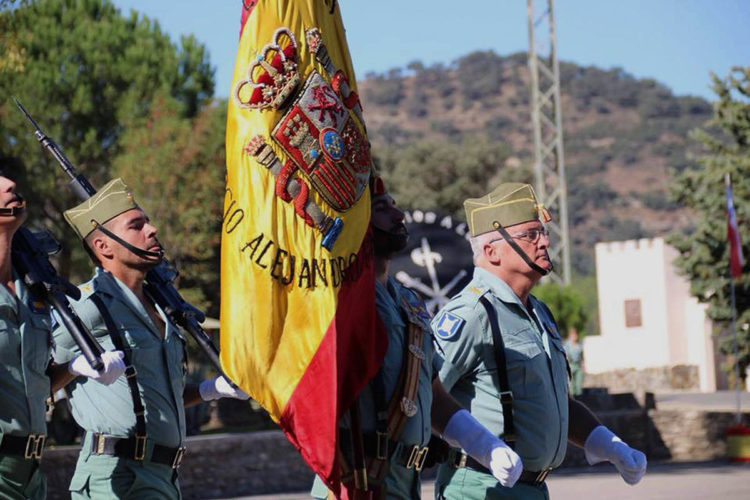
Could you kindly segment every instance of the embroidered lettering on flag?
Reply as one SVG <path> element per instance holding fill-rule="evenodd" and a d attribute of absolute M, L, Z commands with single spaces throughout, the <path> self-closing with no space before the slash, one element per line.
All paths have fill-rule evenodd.
<path fill-rule="evenodd" d="M 228 374 L 269 412 L 314 471 L 336 488 L 338 469 L 335 456 L 338 420 L 381 364 L 387 341 L 375 312 L 372 250 L 368 233 L 370 206 L 368 184 L 373 164 L 338 3 L 322 0 L 244 1 L 241 34 L 229 103 L 226 140 L 227 180 L 222 236 L 221 335 L 221 361 Z"/>

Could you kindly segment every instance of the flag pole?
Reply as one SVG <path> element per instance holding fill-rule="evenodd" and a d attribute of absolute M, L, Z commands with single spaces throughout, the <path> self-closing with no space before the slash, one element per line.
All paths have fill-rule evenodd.
<path fill-rule="evenodd" d="M 730 272 L 731 308 L 731 323 L 734 361 L 735 381 L 736 403 L 736 422 L 739 424 L 741 420 L 741 405 L 740 382 L 739 366 L 738 345 L 736 330 L 735 293 L 734 279 Z"/>
<path fill-rule="evenodd" d="M 734 365 L 736 401 L 736 422 L 739 424 L 741 420 L 741 404 L 740 383 L 739 362 L 738 345 L 736 329 L 736 306 L 735 297 L 734 274 L 732 270 L 732 260 L 730 255 L 729 277 L 730 283 L 731 311 L 731 323 Z M 725 172 L 725 184 L 727 192 L 728 209 L 732 212 L 733 204 L 730 198 L 731 188 L 731 177 L 729 172 Z"/>

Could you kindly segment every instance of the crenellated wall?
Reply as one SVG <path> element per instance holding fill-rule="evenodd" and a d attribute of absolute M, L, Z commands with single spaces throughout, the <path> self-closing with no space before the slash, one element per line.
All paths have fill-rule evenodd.
<path fill-rule="evenodd" d="M 618 242 L 598 243 L 595 247 L 600 325 L 601 335 L 585 337 L 584 342 L 585 371 L 591 375 L 627 369 L 643 370 L 654 369 L 670 371 L 676 366 L 694 366 L 698 375 L 696 389 L 709 392 L 717 389 L 712 326 L 705 313 L 706 307 L 689 294 L 689 282 L 676 272 L 672 262 L 680 255 L 675 249 L 666 244 L 662 238 L 653 238 Z M 661 386 L 639 386 L 643 390 L 659 390 Z"/>

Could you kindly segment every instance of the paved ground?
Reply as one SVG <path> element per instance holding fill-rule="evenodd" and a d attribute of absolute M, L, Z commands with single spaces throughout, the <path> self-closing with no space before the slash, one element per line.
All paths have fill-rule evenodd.
<path fill-rule="evenodd" d="M 594 467 L 557 469 L 547 480 L 552 500 L 587 500 L 591 499 L 626 500 L 750 500 L 750 463 L 737 464 L 721 461 L 683 463 L 665 462 L 649 464 L 649 470 L 643 481 L 634 487 L 627 485 L 610 465 L 601 465 Z M 719 391 L 715 393 L 680 392 L 676 393 L 656 393 L 655 398 L 658 409 L 690 409 L 722 411 L 736 411 L 738 399 L 736 391 Z M 290 493 L 259 496 L 250 496 L 231 500 L 310 500 L 308 492 L 288 492 Z M 423 485 L 423 499 L 428 500 L 434 498 L 434 481 L 426 481 Z M 739 395 L 741 408 L 746 413 L 750 408 L 750 393 L 742 391 Z"/>
<path fill-rule="evenodd" d="M 658 463 L 650 464 L 648 473 L 640 483 L 633 487 L 624 483 L 611 467 L 605 465 L 589 468 L 570 468 L 556 471 L 547 479 L 552 500 L 582 500 L 595 499 L 618 500 L 750 500 L 750 464 L 730 464 L 726 462 L 708 462 L 706 463 Z M 306 492 L 244 497 L 243 500 L 310 500 Z M 425 500 L 432 499 L 434 494 L 434 484 L 430 481 L 423 486 L 423 496 Z"/>

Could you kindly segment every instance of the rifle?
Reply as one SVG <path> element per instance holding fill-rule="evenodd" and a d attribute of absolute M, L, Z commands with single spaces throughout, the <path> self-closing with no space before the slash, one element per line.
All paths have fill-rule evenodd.
<path fill-rule="evenodd" d="M 172 283 L 178 275 L 178 270 L 163 258 L 157 266 L 148 271 L 144 285 L 146 292 L 160 307 L 167 315 L 173 323 L 177 324 L 189 333 L 197 343 L 219 374 L 225 377 L 233 387 L 237 387 L 223 371 L 219 358 L 219 352 L 206 332 L 199 324 L 205 320 L 204 313 L 184 300 Z M 95 194 L 96 190 L 84 175 L 77 173 L 75 168 L 62 151 L 52 139 L 45 135 L 33 119 L 18 100 L 14 98 L 15 103 L 35 129 L 34 136 L 50 153 L 57 161 L 65 173 L 71 178 L 69 186 L 81 201 L 85 201 Z"/>
<path fill-rule="evenodd" d="M 60 244 L 46 232 L 34 233 L 23 226 L 18 228 L 13 237 L 11 251 L 12 265 L 30 291 L 33 298 L 50 306 L 56 311 L 91 367 L 97 371 L 101 371 L 103 367 L 101 356 L 104 350 L 84 324 L 71 306 L 68 297 L 79 300 L 81 296 L 80 290 L 59 276 L 49 260 L 48 255 L 56 253 L 60 250 Z"/>

